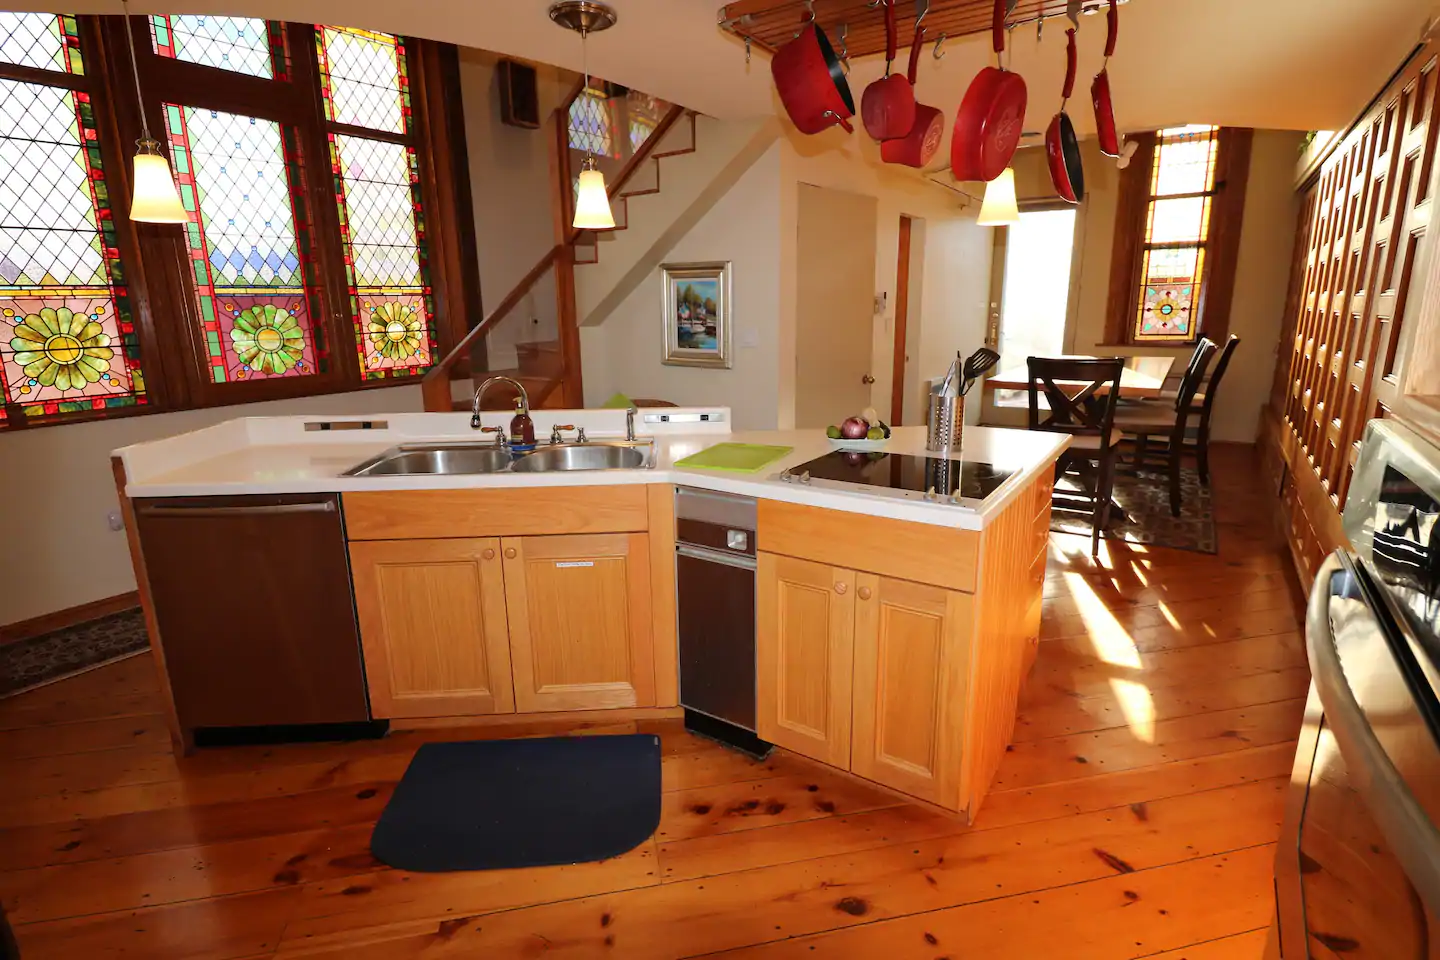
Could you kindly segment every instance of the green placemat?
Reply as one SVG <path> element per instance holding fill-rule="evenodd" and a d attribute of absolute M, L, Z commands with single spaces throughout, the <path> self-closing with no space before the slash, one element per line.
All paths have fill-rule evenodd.
<path fill-rule="evenodd" d="M 676 462 L 676 467 L 711 469 L 745 473 L 754 473 L 791 452 L 793 448 L 788 446 L 766 445 L 727 442 L 714 445 Z"/>

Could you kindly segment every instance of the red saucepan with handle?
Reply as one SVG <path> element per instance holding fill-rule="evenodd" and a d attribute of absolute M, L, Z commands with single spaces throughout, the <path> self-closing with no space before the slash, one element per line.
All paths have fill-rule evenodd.
<path fill-rule="evenodd" d="M 1067 202 L 1077 203 L 1084 197 L 1084 177 L 1082 160 L 1077 138 L 1072 123 L 1064 109 L 1073 93 L 1077 70 L 1076 29 L 1068 28 L 1067 67 L 1060 110 L 1052 120 L 1046 132 L 1045 144 L 1050 173 L 1058 195 Z"/>
<path fill-rule="evenodd" d="M 923 168 L 928 165 L 940 148 L 944 133 L 944 113 L 937 108 L 917 102 L 914 122 L 905 137 L 881 141 L 881 155 L 884 162 L 906 165 L 917 168 Z M 923 43 L 925 31 L 922 26 L 917 26 L 911 49 L 908 71 L 908 78 L 913 88 L 917 75 L 919 58 Z"/>
<path fill-rule="evenodd" d="M 1118 33 L 1118 19 L 1117 0 L 1110 0 L 1107 16 L 1107 40 L 1105 50 L 1105 61 L 1100 72 L 1092 83 L 1091 92 L 1096 120 L 1098 146 L 1102 153 L 1110 157 L 1119 157 L 1120 151 L 1108 77 L 1108 61 L 1114 54 Z"/>
<path fill-rule="evenodd" d="M 916 106 L 912 80 L 890 70 L 896 55 L 896 17 L 894 0 L 883 0 L 885 8 L 887 55 L 885 76 L 869 84 L 862 95 L 861 116 L 865 130 L 873 138 L 881 142 L 905 136 L 914 125 Z"/>
<path fill-rule="evenodd" d="M 802 133 L 815 134 L 838 124 L 848 133 L 854 131 L 847 119 L 854 115 L 854 101 L 842 66 L 823 30 L 812 20 L 803 27 L 799 35 L 776 52 L 771 62 L 772 73 L 779 96 L 791 120 Z"/>
<path fill-rule="evenodd" d="M 999 176 L 1009 164 L 1019 143 L 1027 104 L 1027 92 L 1024 80 L 1017 74 L 998 66 L 984 68 L 972 81 L 959 108 L 952 137 L 951 166 L 954 177 L 959 180 L 990 181 Z M 1004 50 L 1004 22 L 1007 0 L 995 0 L 992 29 L 992 46 L 998 57 Z"/>

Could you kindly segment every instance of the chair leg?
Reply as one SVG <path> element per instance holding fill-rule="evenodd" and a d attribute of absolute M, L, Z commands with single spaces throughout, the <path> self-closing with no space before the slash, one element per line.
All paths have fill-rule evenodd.
<path fill-rule="evenodd" d="M 1183 431 L 1178 431 L 1171 439 L 1170 448 L 1169 480 L 1169 494 L 1172 516 L 1179 517 L 1181 512 L 1181 471 L 1183 459 Z"/>
<path fill-rule="evenodd" d="M 1136 436 L 1133 464 L 1137 471 L 1144 467 L 1146 457 L 1148 440 L 1149 438 L 1147 434 L 1142 433 Z"/>
<path fill-rule="evenodd" d="M 1117 454 L 1113 449 L 1101 457 L 1099 464 L 1099 471 L 1095 488 L 1095 500 L 1092 521 L 1093 530 L 1092 541 L 1092 557 L 1098 557 L 1100 536 L 1103 528 L 1108 526 L 1111 510 L 1114 477 Z"/>
<path fill-rule="evenodd" d="M 1197 432 L 1196 445 L 1196 457 L 1197 471 L 1201 484 L 1209 486 L 1208 454 L 1209 424 L 1207 421 L 1200 424 Z"/>

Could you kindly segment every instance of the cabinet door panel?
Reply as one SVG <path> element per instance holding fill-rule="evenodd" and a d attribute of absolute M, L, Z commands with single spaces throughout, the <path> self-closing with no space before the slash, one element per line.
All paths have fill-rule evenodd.
<path fill-rule="evenodd" d="M 510 538 L 503 540 L 507 605 L 509 612 L 517 707 L 523 712 L 649 706 L 654 704 L 653 648 L 648 543 L 644 533 Z"/>
<path fill-rule="evenodd" d="M 944 589 L 865 574 L 859 574 L 855 616 L 854 725 L 851 769 L 857 774 L 933 802 L 954 806 L 955 798 L 950 795 L 959 783 L 959 688 L 970 597 Z"/>
<path fill-rule="evenodd" d="M 757 707 L 757 733 L 765 740 L 833 765 L 848 768 L 850 756 L 851 689 L 854 619 L 854 573 L 818 563 L 763 553 L 758 556 Z"/>
<path fill-rule="evenodd" d="M 376 717 L 450 716 L 514 712 L 514 705 L 499 541 L 494 539 L 355 542 L 350 546 L 356 599 L 372 708 Z"/>

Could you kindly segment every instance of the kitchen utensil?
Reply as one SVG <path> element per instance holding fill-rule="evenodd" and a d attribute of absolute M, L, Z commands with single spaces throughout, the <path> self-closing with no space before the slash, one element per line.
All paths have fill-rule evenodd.
<path fill-rule="evenodd" d="M 1019 75 L 1000 66 L 987 66 L 971 81 L 957 114 L 951 144 L 951 170 L 957 180 L 988 181 L 995 179 L 1009 164 L 1019 143 L 1027 104 L 1026 82 Z M 992 28 L 992 44 L 998 63 L 1005 44 L 1005 0 L 995 0 Z"/>
<path fill-rule="evenodd" d="M 959 372 L 961 363 L 961 356 L 957 351 L 957 356 L 950 366 L 945 377 L 940 385 L 938 389 L 938 393 L 943 396 L 947 396 L 952 395 L 951 390 Z"/>
<path fill-rule="evenodd" d="M 975 381 L 995 367 L 1000 358 L 998 353 L 987 347 L 978 348 L 964 363 L 963 368 L 964 381 L 960 392 L 962 396 L 967 393 Z"/>
<path fill-rule="evenodd" d="M 1067 202 L 1077 203 L 1084 197 L 1084 175 L 1081 154 L 1074 128 L 1065 108 L 1073 92 L 1077 66 L 1075 31 L 1074 27 L 1067 29 L 1067 70 L 1063 87 L 1061 107 L 1047 129 L 1045 143 L 1050 174 L 1058 195 Z"/>
<path fill-rule="evenodd" d="M 927 451 L 946 451 L 960 446 L 963 432 L 964 400 L 963 396 L 948 396 L 942 393 L 931 394 L 927 422 Z"/>
<path fill-rule="evenodd" d="M 838 124 L 848 133 L 854 130 L 848 120 L 855 113 L 854 101 L 841 63 L 823 30 L 811 19 L 796 37 L 777 51 L 771 62 L 772 73 L 779 96 L 791 120 L 802 133 L 815 134 Z"/>
<path fill-rule="evenodd" d="M 908 133 L 900 138 L 881 141 L 881 155 L 884 162 L 906 165 L 916 168 L 923 168 L 928 165 L 938 151 L 944 134 L 944 113 L 937 108 L 916 102 L 914 122 Z M 908 70 L 908 78 L 913 87 L 917 77 L 919 57 L 924 39 L 925 30 L 918 22 L 911 48 Z"/>
<path fill-rule="evenodd" d="M 908 134 L 915 121 L 916 105 L 912 81 L 891 69 L 897 50 L 895 0 L 882 0 L 885 8 L 886 36 L 886 67 L 884 76 L 868 85 L 862 95 L 861 114 L 865 130 L 874 139 L 882 141 L 903 137 Z"/>
<path fill-rule="evenodd" d="M 1117 0 L 1110 0 L 1107 16 L 1107 40 L 1105 50 L 1105 59 L 1100 72 L 1094 79 L 1091 90 L 1093 107 L 1095 112 L 1098 145 L 1102 153 L 1111 157 L 1119 157 L 1120 150 L 1113 110 L 1108 73 L 1108 61 L 1113 56 L 1118 35 L 1118 19 Z"/>

